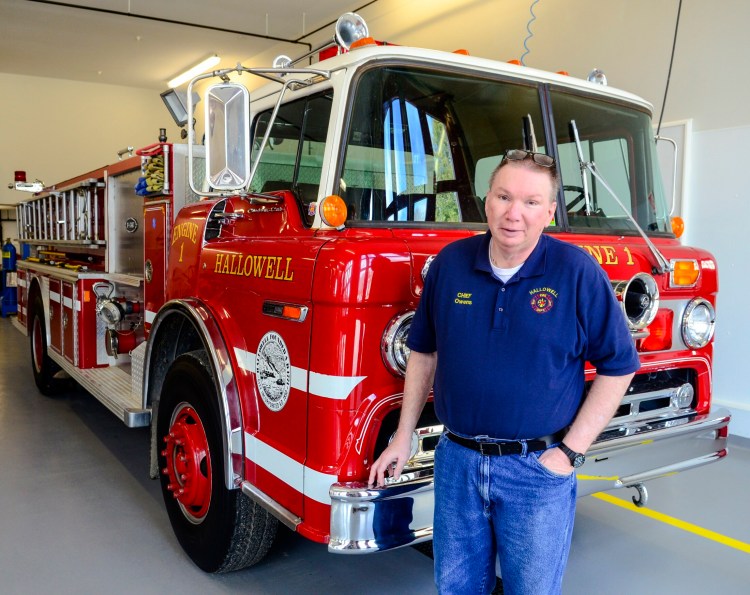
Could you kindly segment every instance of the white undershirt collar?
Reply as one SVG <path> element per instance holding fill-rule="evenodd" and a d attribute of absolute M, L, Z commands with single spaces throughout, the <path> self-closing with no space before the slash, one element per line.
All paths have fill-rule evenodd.
<path fill-rule="evenodd" d="M 495 276 L 505 283 L 511 278 L 520 270 L 524 263 L 522 263 L 512 268 L 505 268 L 497 267 L 493 262 L 491 251 L 491 244 L 490 242 L 488 256 L 489 254 L 489 260 L 494 276 Z"/>

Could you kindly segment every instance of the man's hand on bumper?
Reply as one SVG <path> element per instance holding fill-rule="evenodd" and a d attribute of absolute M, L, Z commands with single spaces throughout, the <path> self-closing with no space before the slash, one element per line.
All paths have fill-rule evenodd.
<path fill-rule="evenodd" d="M 377 486 L 382 488 L 385 484 L 386 472 L 389 477 L 398 479 L 406 463 L 409 459 L 411 455 L 411 436 L 407 433 L 404 437 L 397 432 L 393 440 L 373 464 L 371 468 L 368 483 L 369 487 Z"/>

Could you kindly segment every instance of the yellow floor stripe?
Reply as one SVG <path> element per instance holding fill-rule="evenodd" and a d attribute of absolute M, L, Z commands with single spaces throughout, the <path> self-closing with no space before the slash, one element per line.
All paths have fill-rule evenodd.
<path fill-rule="evenodd" d="M 721 544 L 741 551 L 745 553 L 750 553 L 750 544 L 739 540 L 728 537 L 718 533 L 655 511 L 644 508 L 637 508 L 632 502 L 623 500 L 606 493 L 596 493 L 593 497 L 628 510 L 662 522 Z"/>

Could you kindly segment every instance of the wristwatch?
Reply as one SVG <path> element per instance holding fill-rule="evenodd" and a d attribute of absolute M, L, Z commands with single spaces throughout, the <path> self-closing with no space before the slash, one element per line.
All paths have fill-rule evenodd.
<path fill-rule="evenodd" d="M 585 455 L 581 453 L 576 452 L 571 449 L 562 442 L 557 446 L 564 452 L 569 459 L 571 464 L 575 468 L 579 468 L 584 464 L 585 460 Z"/>

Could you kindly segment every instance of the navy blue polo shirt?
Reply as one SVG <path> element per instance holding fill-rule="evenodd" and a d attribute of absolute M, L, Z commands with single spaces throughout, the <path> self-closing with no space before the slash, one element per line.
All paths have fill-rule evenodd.
<path fill-rule="evenodd" d="M 411 351 L 438 354 L 434 388 L 436 415 L 451 431 L 466 436 L 484 435 L 504 439 L 529 439 L 551 434 L 571 424 L 580 406 L 584 389 L 584 363 L 589 360 L 601 375 L 618 376 L 638 371 L 640 363 L 622 311 L 604 271 L 584 250 L 544 234 L 522 268 L 505 284 L 493 275 L 488 256 L 490 232 L 448 244 L 434 260 L 427 275 L 423 294 L 406 342 Z"/>

